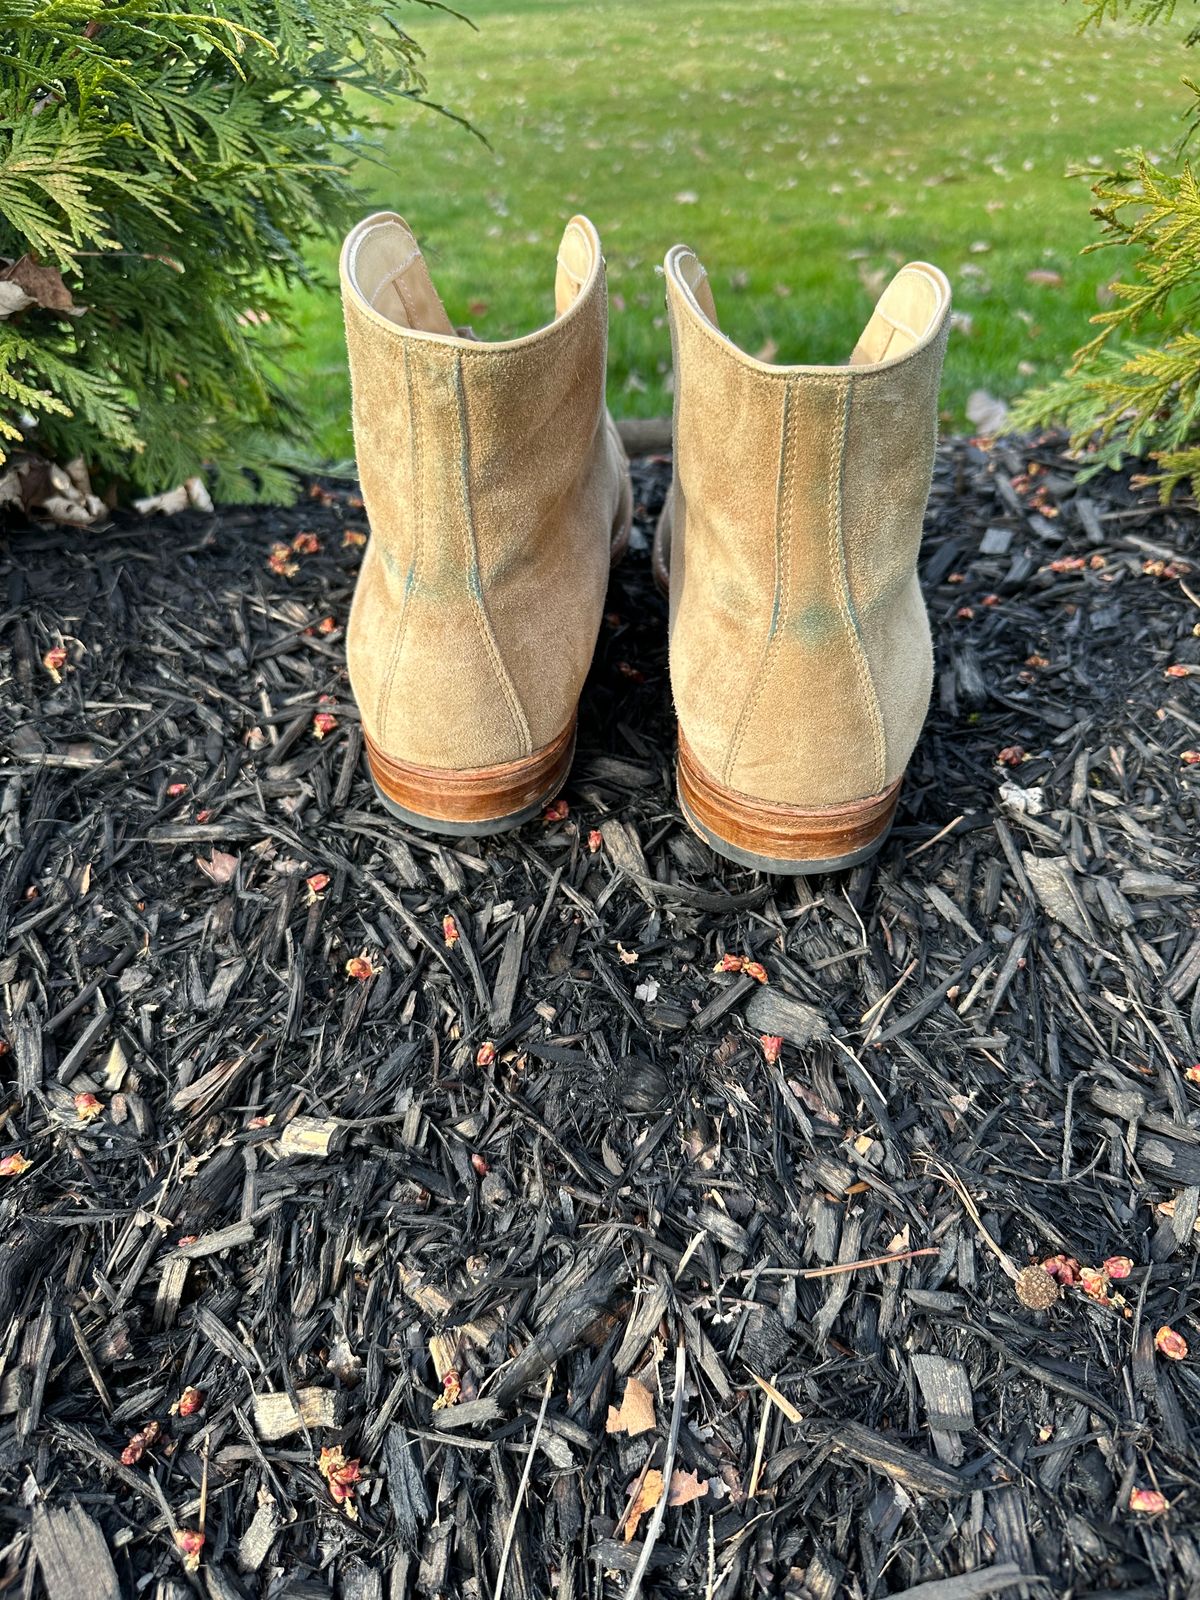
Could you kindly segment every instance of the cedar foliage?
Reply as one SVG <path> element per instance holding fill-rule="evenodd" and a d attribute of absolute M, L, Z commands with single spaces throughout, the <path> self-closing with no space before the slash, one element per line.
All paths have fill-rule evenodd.
<path fill-rule="evenodd" d="M 1200 287 L 1200 183 L 1185 150 L 1200 126 L 1200 84 L 1186 77 L 1182 81 L 1193 97 L 1184 133 L 1169 164 L 1140 149 L 1124 152 L 1122 165 L 1091 177 L 1100 236 L 1084 253 L 1115 246 L 1133 247 L 1132 271 L 1111 284 L 1113 303 L 1092 318 L 1099 332 L 1077 352 L 1063 377 L 1024 397 L 1014 408 L 1012 422 L 1019 428 L 1060 421 L 1070 429 L 1074 446 L 1087 452 L 1087 472 L 1120 465 L 1124 457 L 1151 458 L 1158 470 L 1146 478 L 1157 485 L 1164 504 L 1183 481 L 1200 496 Z M 1148 26 L 1173 20 L 1178 0 L 1083 0 L 1082 28 L 1125 20 Z M 1200 42 L 1199 23 L 1184 38 L 1188 48 Z"/>
<path fill-rule="evenodd" d="M 301 426 L 280 362 L 289 333 L 289 291 L 310 279 L 304 248 L 344 224 L 353 198 L 346 167 L 361 148 L 361 116 L 347 91 L 425 99 L 419 48 L 401 24 L 401 6 L 381 0 L 203 0 L 190 9 L 161 0 L 0 0 L 0 265 L 0 461 L 29 449 L 63 465 L 79 457 L 92 474 L 149 492 L 164 490 L 211 466 L 220 498 L 236 501 L 288 498 L 292 488 L 282 461 Z"/>

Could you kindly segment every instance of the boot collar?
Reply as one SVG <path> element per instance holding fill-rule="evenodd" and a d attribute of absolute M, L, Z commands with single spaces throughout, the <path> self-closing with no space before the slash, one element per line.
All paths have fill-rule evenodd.
<path fill-rule="evenodd" d="M 604 262 L 598 233 L 588 218 L 576 214 L 566 225 L 557 254 L 555 288 L 556 318 L 528 334 L 510 340 L 483 341 L 456 332 L 436 291 L 416 237 L 404 219 L 393 212 L 380 212 L 365 219 L 348 233 L 341 252 L 340 271 L 344 293 L 363 316 L 391 335 L 460 349 L 508 351 L 533 345 L 578 315 L 595 294 L 603 292 Z"/>
<path fill-rule="evenodd" d="M 939 268 L 915 260 L 900 269 L 883 292 L 847 364 L 834 366 L 768 363 L 748 354 L 720 329 L 707 272 L 694 251 L 682 244 L 674 246 L 665 257 L 664 273 L 675 303 L 683 308 L 694 324 L 717 341 L 748 369 L 774 375 L 827 375 L 834 372 L 855 376 L 891 371 L 921 353 L 939 338 L 948 319 L 951 299 L 949 282 Z"/>

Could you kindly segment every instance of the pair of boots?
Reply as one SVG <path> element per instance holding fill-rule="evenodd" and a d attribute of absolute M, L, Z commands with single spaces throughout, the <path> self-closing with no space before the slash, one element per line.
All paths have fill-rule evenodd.
<path fill-rule="evenodd" d="M 675 364 L 674 479 L 654 545 L 655 574 L 670 594 L 670 678 L 679 721 L 678 795 L 687 822 L 718 852 L 743 865 L 783 874 L 837 870 L 863 861 L 883 843 L 929 702 L 933 654 L 915 567 L 936 442 L 938 388 L 949 317 L 949 284 L 937 268 L 913 262 L 891 280 L 845 367 L 774 366 L 746 354 L 721 333 L 706 271 L 691 250 L 676 245 L 664 262 Z M 554 322 L 522 338 L 486 344 L 455 333 L 410 228 L 396 215 L 369 217 L 347 237 L 341 263 L 358 465 L 371 531 L 348 628 L 348 664 L 375 786 L 386 807 L 410 825 L 448 835 L 482 835 L 514 827 L 538 813 L 565 782 L 573 755 L 578 700 L 600 625 L 609 570 L 628 542 L 632 510 L 627 460 L 604 402 L 608 297 L 599 235 L 582 215 L 567 223 L 557 257 Z"/>

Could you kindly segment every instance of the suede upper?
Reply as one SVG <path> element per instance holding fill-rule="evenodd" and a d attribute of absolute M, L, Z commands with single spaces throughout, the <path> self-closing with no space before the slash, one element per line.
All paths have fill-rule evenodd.
<path fill-rule="evenodd" d="M 348 627 L 347 652 L 351 680 L 367 733 L 391 758 L 417 766 L 453 770 L 486 768 L 526 757 L 552 743 L 571 721 L 598 633 L 609 567 L 611 532 L 628 510 L 628 464 L 604 404 L 607 310 L 604 264 L 596 231 L 583 216 L 568 222 L 558 254 L 554 321 L 524 338 L 489 344 L 454 333 L 409 226 L 385 212 L 363 221 L 345 240 L 341 262 L 357 463 L 371 531 Z"/>
<path fill-rule="evenodd" d="M 878 794 L 903 774 L 928 709 L 933 652 L 915 567 L 936 444 L 938 387 L 949 322 L 950 287 L 938 269 L 917 262 L 903 268 L 884 292 L 846 367 L 772 366 L 747 355 L 720 332 L 707 275 L 692 251 L 678 245 L 666 258 L 667 295 L 675 359 L 675 477 L 662 531 L 670 544 L 671 682 L 681 728 L 696 758 L 717 782 L 751 797 L 802 807 L 844 804 Z"/>

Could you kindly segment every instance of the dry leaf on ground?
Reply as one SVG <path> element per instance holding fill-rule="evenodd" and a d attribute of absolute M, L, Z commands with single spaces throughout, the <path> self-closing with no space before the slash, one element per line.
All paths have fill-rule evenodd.
<path fill-rule="evenodd" d="M 239 863 L 237 856 L 213 848 L 209 860 L 198 856 L 195 863 L 214 883 L 223 884 L 230 882 L 236 873 Z"/>
<path fill-rule="evenodd" d="M 605 1431 L 610 1435 L 624 1432 L 633 1437 L 650 1430 L 655 1426 L 655 1408 L 652 1394 L 637 1378 L 629 1378 L 620 1408 L 609 1407 Z"/>
<path fill-rule="evenodd" d="M 700 1479 L 696 1471 L 686 1472 L 677 1469 L 672 1475 L 667 1503 L 669 1507 L 678 1507 L 704 1497 L 708 1494 L 709 1486 L 707 1480 Z"/>
<path fill-rule="evenodd" d="M 985 390 L 980 389 L 974 391 L 969 395 L 965 409 L 967 418 L 983 435 L 993 435 L 1001 433 L 1007 424 L 1008 416 L 1008 407 L 1004 401 Z"/>
<path fill-rule="evenodd" d="M 624 1540 L 628 1545 L 635 1536 L 642 1516 L 654 1510 L 662 1496 L 664 1485 L 663 1474 L 657 1470 L 647 1472 L 628 1514 L 624 1531 Z"/>

